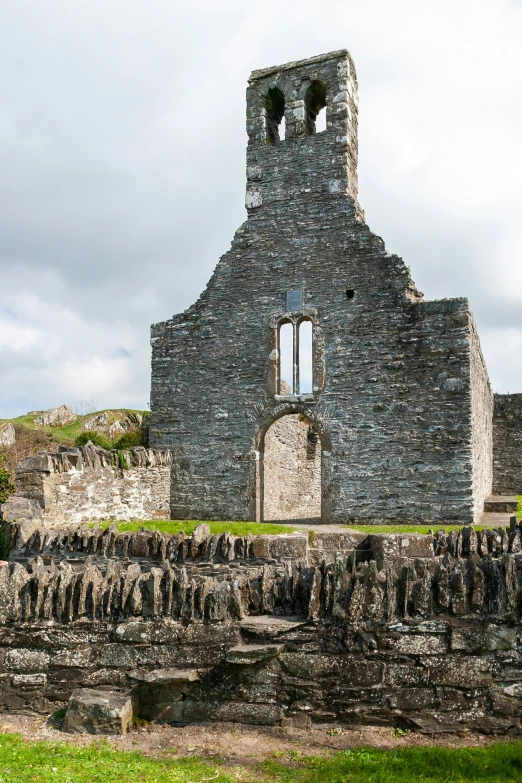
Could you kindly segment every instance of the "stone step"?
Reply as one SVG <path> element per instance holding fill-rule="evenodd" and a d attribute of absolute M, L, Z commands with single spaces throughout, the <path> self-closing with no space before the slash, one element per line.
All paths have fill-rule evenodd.
<path fill-rule="evenodd" d="M 485 500 L 484 507 L 484 512 L 497 513 L 511 513 L 516 512 L 518 505 L 517 497 L 511 496 L 490 496 Z"/>

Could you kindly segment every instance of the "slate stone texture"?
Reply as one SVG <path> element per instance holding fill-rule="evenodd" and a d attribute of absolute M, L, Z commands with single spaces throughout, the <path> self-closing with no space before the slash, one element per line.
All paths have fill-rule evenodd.
<path fill-rule="evenodd" d="M 457 521 L 464 523 L 478 519 L 492 484 L 492 395 L 468 299 L 462 298 L 424 301 L 402 259 L 388 252 L 382 239 L 369 230 L 357 200 L 357 82 L 351 56 L 344 50 L 251 73 L 247 93 L 247 221 L 240 227 L 199 300 L 186 311 L 152 327 L 151 446 L 173 449 L 171 516 L 177 518 L 263 520 L 263 452 L 265 431 L 284 414 L 300 413 L 320 436 L 322 455 L 321 519 L 325 522 Z M 313 393 L 301 395 L 279 383 L 278 326 L 285 320 L 298 324 L 304 317 L 313 321 Z M 278 100 L 266 101 L 275 87 L 284 95 L 285 140 L 277 138 Z M 314 119 L 322 89 L 325 94 L 327 129 L 316 134 Z M 287 311 L 287 293 L 302 290 L 302 310 Z"/>
<path fill-rule="evenodd" d="M 504 495 L 522 494 L 522 394 L 495 394 L 495 400 L 493 424 L 494 430 L 494 448 L 493 452 L 494 466 L 494 475 L 493 490 L 495 494 Z"/>
<path fill-rule="evenodd" d="M 136 447 L 120 453 L 114 450 L 110 452 L 89 443 L 81 448 L 72 448 L 62 445 L 58 453 L 40 452 L 19 462 L 16 469 L 16 492 L 0 508 L 1 517 L 7 521 L 22 520 L 40 520 L 50 526 L 64 526 L 68 524 L 101 519 L 127 520 L 134 519 L 148 520 L 169 518 L 171 461 L 170 451 Z"/>

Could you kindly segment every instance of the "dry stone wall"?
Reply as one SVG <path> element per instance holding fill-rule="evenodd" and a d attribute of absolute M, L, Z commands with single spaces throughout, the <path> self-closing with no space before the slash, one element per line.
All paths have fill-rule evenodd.
<path fill-rule="evenodd" d="M 16 469 L 16 494 L 1 507 L 4 519 L 41 519 L 52 525 L 65 525 L 89 520 L 112 519 L 120 520 L 141 519 L 168 519 L 170 514 L 170 487 L 171 457 L 168 451 L 138 447 L 122 452 L 111 452 L 88 444 L 82 448 L 62 448 L 59 453 L 41 452 L 20 462 Z"/>
<path fill-rule="evenodd" d="M 493 491 L 497 494 L 504 495 L 522 494 L 522 394 L 495 394 L 494 416 L 493 420 L 494 436 L 494 447 L 493 452 L 494 470 Z"/>
<path fill-rule="evenodd" d="M 66 704 L 73 691 L 82 704 L 90 697 L 78 687 L 129 694 L 143 718 L 181 723 L 224 719 L 271 726 L 286 722 L 379 723 L 430 732 L 473 729 L 490 733 L 519 732 L 522 703 L 522 565 L 520 528 L 514 522 L 510 531 L 474 531 L 470 528 L 428 536 L 342 534 L 334 541 L 328 532 L 312 542 L 301 536 L 232 539 L 228 534 L 212 537 L 203 525 L 191 537 L 161 536 L 151 533 L 117 534 L 115 530 L 37 531 L 27 537 L 21 524 L 12 530 L 12 562 L 0 565 L 0 708 L 51 712 Z"/>

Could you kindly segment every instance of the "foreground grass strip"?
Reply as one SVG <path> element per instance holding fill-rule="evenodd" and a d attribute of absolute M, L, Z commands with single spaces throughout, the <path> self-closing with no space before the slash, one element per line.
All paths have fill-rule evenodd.
<path fill-rule="evenodd" d="M 151 758 L 143 756 L 141 752 L 127 752 L 116 750 L 106 741 L 101 740 L 86 748 L 60 742 L 24 742 L 19 735 L 3 734 L 0 738 L 0 783 L 27 783 L 34 781 L 61 783 L 89 783 L 96 780 L 105 783 L 201 783 L 208 780 L 220 783 L 400 783 L 519 783 L 522 779 L 522 743 L 496 743 L 484 748 L 468 748 L 414 747 L 383 751 L 375 749 L 360 749 L 343 751 L 326 758 L 301 756 L 297 750 L 251 767 L 226 767 L 194 756 L 180 759 Z"/>
<path fill-rule="evenodd" d="M 227 532 L 237 536 L 246 536 L 250 533 L 254 535 L 267 535 L 288 534 L 293 532 L 297 529 L 291 526 L 266 523 L 202 521 L 210 526 L 210 534 L 215 534 Z M 161 521 L 155 520 L 149 521 L 136 520 L 128 522 L 116 522 L 118 532 L 135 532 L 141 530 L 143 526 L 148 530 L 176 534 L 183 532 L 190 536 L 194 529 L 201 521 L 195 520 L 182 521 L 178 520 Z M 104 520 L 99 525 L 104 528 L 108 527 L 112 522 Z"/>
<path fill-rule="evenodd" d="M 438 530 L 442 530 L 449 532 L 454 529 L 461 529 L 464 525 L 442 525 L 438 524 L 426 525 L 355 525 L 346 525 L 344 529 L 351 529 L 355 531 L 370 533 L 414 533 L 425 534 L 434 533 Z"/>
<path fill-rule="evenodd" d="M 362 783 L 459 783 L 520 783 L 522 779 L 522 743 L 497 743 L 484 748 L 465 748 L 455 749 L 436 747 L 401 748 L 390 751 L 382 751 L 374 749 L 359 749 L 340 752 L 329 758 L 318 758 L 300 759 L 295 767 L 296 753 L 289 754 L 289 760 L 294 760 L 292 766 L 285 767 L 278 761 L 265 762 L 261 767 L 271 781 L 280 781 L 284 783 Z"/>
<path fill-rule="evenodd" d="M 518 503 L 517 511 L 516 513 L 517 515 L 517 519 L 522 520 L 522 495 L 518 495 L 516 496 Z"/>
<path fill-rule="evenodd" d="M 0 783 L 27 783 L 37 781 L 44 783 L 91 783 L 96 780 L 105 783 L 198 783 L 205 778 L 221 783 L 237 783 L 237 778 L 218 767 L 216 763 L 207 763 L 196 756 L 176 760 L 149 759 L 138 752 L 115 751 L 108 742 L 101 741 L 84 748 L 59 742 L 55 743 L 47 742 L 25 743 L 18 735 L 2 734 L 0 738 Z"/>

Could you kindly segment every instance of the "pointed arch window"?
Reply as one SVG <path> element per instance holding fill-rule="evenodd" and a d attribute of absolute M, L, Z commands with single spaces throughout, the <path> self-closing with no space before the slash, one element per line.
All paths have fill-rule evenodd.
<path fill-rule="evenodd" d="M 305 316 L 297 319 L 285 318 L 278 325 L 278 394 L 283 396 L 309 394 L 313 394 L 313 323 L 311 318 Z"/>

